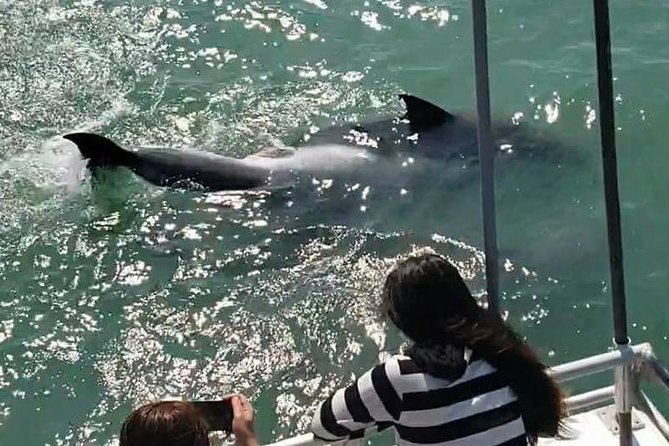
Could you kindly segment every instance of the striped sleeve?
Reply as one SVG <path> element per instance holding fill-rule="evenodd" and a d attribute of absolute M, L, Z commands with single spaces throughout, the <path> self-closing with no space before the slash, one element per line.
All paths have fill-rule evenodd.
<path fill-rule="evenodd" d="M 364 435 L 364 430 L 374 426 L 381 429 L 393 424 L 399 419 L 401 408 L 401 399 L 391 381 L 392 377 L 398 372 L 397 362 L 392 360 L 384 364 L 379 365 L 364 374 L 355 382 L 346 388 L 338 390 L 321 404 L 312 421 L 312 431 L 315 436 L 326 441 L 334 441 L 349 438 L 357 438 Z"/>

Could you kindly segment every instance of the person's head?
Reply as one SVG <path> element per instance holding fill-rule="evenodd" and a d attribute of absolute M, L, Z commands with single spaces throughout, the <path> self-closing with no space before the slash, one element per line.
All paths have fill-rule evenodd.
<path fill-rule="evenodd" d="M 444 258 L 436 254 L 424 254 L 408 258 L 400 263 L 387 275 L 382 296 L 382 310 L 399 329 L 416 342 L 439 340 L 457 343 L 451 336 L 460 336 L 462 330 L 478 322 L 485 316 L 484 312 L 474 299 L 456 268 Z"/>
<path fill-rule="evenodd" d="M 564 414 L 563 395 L 556 383 L 545 374 L 545 368 L 527 344 L 506 324 L 496 315 L 485 310 L 477 304 L 455 266 L 437 254 L 424 254 L 411 257 L 399 263 L 387 276 L 382 295 L 381 309 L 399 329 L 416 343 L 408 353 L 429 372 L 452 380 L 462 375 L 467 365 L 463 357 L 463 350 L 466 346 L 494 366 L 517 395 L 526 428 L 530 435 L 535 436 L 540 434 L 555 435 Z"/>
<path fill-rule="evenodd" d="M 209 446 L 207 423 L 194 406 L 187 402 L 179 401 L 164 401 L 144 405 L 134 410 L 125 421 L 121 429 L 120 446 Z"/>

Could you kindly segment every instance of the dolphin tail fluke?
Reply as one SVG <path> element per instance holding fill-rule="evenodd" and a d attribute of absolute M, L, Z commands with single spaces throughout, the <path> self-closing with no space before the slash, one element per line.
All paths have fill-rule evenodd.
<path fill-rule="evenodd" d="M 88 168 L 94 172 L 99 168 L 107 168 L 125 165 L 129 159 L 133 156 L 133 153 L 121 147 L 109 139 L 99 135 L 90 133 L 72 133 L 63 136 L 63 138 L 68 139 L 76 145 L 80 152 L 83 158 L 88 160 Z"/>

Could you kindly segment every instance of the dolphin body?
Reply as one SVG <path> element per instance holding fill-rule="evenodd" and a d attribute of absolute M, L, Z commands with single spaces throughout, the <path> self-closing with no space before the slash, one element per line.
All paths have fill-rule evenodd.
<path fill-rule="evenodd" d="M 315 133 L 299 148 L 292 150 L 269 148 L 242 159 L 234 158 L 205 152 L 155 148 L 132 151 L 121 147 L 105 137 L 89 133 L 73 133 L 62 136 L 77 145 L 82 156 L 89 161 L 87 166 L 94 174 L 98 169 L 121 166 L 129 169 L 139 176 L 156 185 L 180 189 L 191 189 L 209 191 L 223 191 L 279 188 L 292 185 L 304 175 L 320 178 L 331 178 L 340 175 L 355 176 L 362 169 L 392 176 L 401 168 L 413 163 L 417 157 L 430 160 L 437 158 L 464 168 L 463 163 L 476 162 L 478 153 L 476 121 L 463 116 L 456 116 L 422 99 L 408 95 L 399 95 L 406 107 L 406 114 L 398 118 L 381 120 L 364 124 L 334 126 Z M 531 154 L 533 144 L 522 138 L 521 126 L 510 124 L 494 125 L 493 134 L 500 153 L 512 153 L 518 143 L 521 149 Z"/>

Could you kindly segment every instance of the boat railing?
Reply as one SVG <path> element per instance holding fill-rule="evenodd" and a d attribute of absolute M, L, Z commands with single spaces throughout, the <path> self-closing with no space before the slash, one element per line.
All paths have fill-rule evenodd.
<path fill-rule="evenodd" d="M 548 373 L 557 381 L 562 383 L 615 369 L 616 380 L 623 381 L 627 384 L 619 387 L 625 394 L 615 398 L 616 386 L 612 385 L 581 393 L 568 397 L 565 402 L 570 415 L 600 407 L 614 400 L 622 402 L 646 414 L 669 442 L 669 425 L 640 387 L 641 380 L 659 383 L 669 392 L 669 371 L 656 357 L 649 342 L 633 345 L 624 345 L 607 352 L 555 366 L 549 369 Z M 360 439 L 329 443 L 319 440 L 309 433 L 288 438 L 272 443 L 267 446 L 320 446 L 326 444 L 351 444 L 360 443 Z M 374 428 L 366 432 L 366 438 L 378 433 Z"/>

